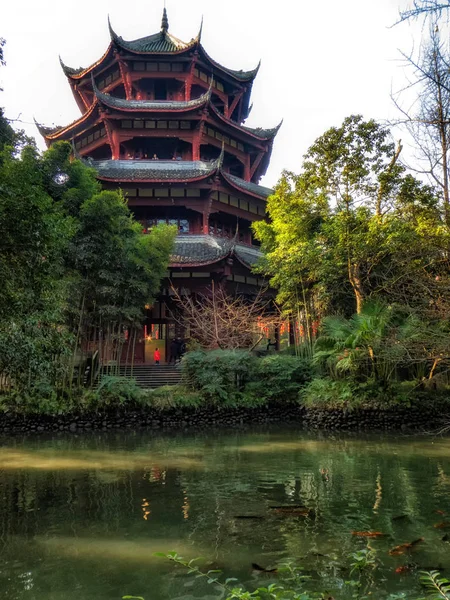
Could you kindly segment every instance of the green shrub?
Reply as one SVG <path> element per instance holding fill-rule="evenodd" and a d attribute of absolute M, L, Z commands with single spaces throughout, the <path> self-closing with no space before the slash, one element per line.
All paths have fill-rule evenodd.
<path fill-rule="evenodd" d="M 307 359 L 285 354 L 272 354 L 260 357 L 243 350 L 217 350 L 207 352 L 203 351 L 188 352 L 182 362 L 183 381 L 189 389 L 194 390 L 209 403 L 218 403 L 231 407 L 240 406 L 255 407 L 274 402 L 297 402 L 299 389 L 311 379 L 311 366 Z"/>
<path fill-rule="evenodd" d="M 116 407 L 121 407 L 127 404 L 136 405 L 140 403 L 142 399 L 143 393 L 142 389 L 138 387 L 135 379 L 122 377 L 108 376 L 103 376 L 97 390 L 93 393 L 86 393 L 84 396 L 84 404 L 87 409 L 94 410 Z"/>
<path fill-rule="evenodd" d="M 0 395 L 0 410 L 5 413 L 59 415 L 67 413 L 73 408 L 73 402 L 67 400 L 57 395 L 56 391 L 42 386 L 37 386 L 36 388 L 32 388 L 28 391 L 21 391 L 13 390 L 9 393 Z"/>
<path fill-rule="evenodd" d="M 152 408 L 162 411 L 174 408 L 196 408 L 202 405 L 204 402 L 203 398 L 196 392 L 190 390 L 184 386 L 180 385 L 176 385 L 174 386 L 164 386 L 154 389 L 145 391 L 143 396 L 142 403 Z"/>
<path fill-rule="evenodd" d="M 373 407 L 386 408 L 401 405 L 410 407 L 413 403 L 434 402 L 441 403 L 447 399 L 449 392 L 438 392 L 420 388 L 416 383 L 411 381 L 399 382 L 393 382 L 388 386 L 372 379 L 365 382 L 357 382 L 351 378 L 341 379 L 332 379 L 328 377 L 314 379 L 304 388 L 300 392 L 300 401 L 306 406 L 314 407 L 341 408 Z"/>
<path fill-rule="evenodd" d="M 335 380 L 326 377 L 313 379 L 305 388 L 300 391 L 300 400 L 307 406 L 320 406 L 332 408 L 338 407 L 341 408 L 354 405 L 356 397 L 355 393 L 356 389 L 356 385 L 350 380 Z"/>
<path fill-rule="evenodd" d="M 273 402 L 297 402 L 299 391 L 311 378 L 311 365 L 308 360 L 285 354 L 274 354 L 258 359 L 254 364 L 250 382 L 246 385 L 245 394 L 250 395 L 259 399 L 264 403 Z"/>
<path fill-rule="evenodd" d="M 216 350 L 212 351 L 196 351 L 187 353 L 182 362 L 182 371 L 183 381 L 189 389 L 195 390 L 210 403 L 217 403 L 235 405 L 242 393 L 250 377 L 257 359 L 250 353 L 244 350 Z"/>

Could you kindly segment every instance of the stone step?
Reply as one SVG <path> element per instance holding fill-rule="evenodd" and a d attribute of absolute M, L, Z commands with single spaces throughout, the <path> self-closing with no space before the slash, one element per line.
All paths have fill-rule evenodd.
<path fill-rule="evenodd" d="M 180 383 L 181 379 L 181 371 L 179 367 L 171 365 L 135 365 L 132 370 L 130 366 L 121 365 L 117 368 L 116 366 L 107 366 L 103 368 L 99 378 L 94 387 L 97 388 L 102 377 L 109 374 L 116 376 L 135 379 L 138 386 L 145 389 L 150 389 L 168 385 L 176 385 Z"/>

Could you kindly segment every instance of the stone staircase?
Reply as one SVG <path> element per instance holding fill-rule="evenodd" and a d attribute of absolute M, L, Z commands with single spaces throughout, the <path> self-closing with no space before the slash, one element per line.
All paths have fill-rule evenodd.
<path fill-rule="evenodd" d="M 180 383 L 181 379 L 181 371 L 179 365 L 144 365 L 134 365 L 132 375 L 139 387 L 147 389 L 155 388 L 167 385 L 176 385 Z M 99 376 L 96 387 L 104 375 L 110 374 L 116 376 L 131 378 L 131 366 L 121 365 L 117 373 L 116 368 L 107 366 L 103 367 Z"/>

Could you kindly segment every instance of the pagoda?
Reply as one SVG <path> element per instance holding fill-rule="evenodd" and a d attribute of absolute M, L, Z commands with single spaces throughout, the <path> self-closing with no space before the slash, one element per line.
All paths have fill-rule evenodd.
<path fill-rule="evenodd" d="M 177 324 L 170 318 L 171 284 L 186 294 L 207 289 L 213 281 L 226 284 L 234 292 L 251 295 L 262 282 L 250 270 L 261 255 L 252 235 L 251 223 L 266 217 L 266 199 L 273 191 L 258 184 L 268 167 L 274 139 L 281 124 L 271 129 L 253 128 L 243 125 L 251 110 L 250 99 L 253 82 L 259 70 L 237 71 L 222 66 L 208 55 L 201 42 L 202 25 L 197 36 L 187 44 L 169 33 L 168 11 L 164 8 L 160 32 L 129 42 L 115 33 L 108 19 L 111 41 L 103 56 L 89 67 L 73 69 L 60 62 L 81 113 L 78 119 L 66 126 L 53 128 L 37 125 L 48 146 L 60 140 L 70 141 L 75 153 L 93 167 L 104 189 L 122 190 L 133 213 L 146 232 L 159 222 L 177 225 L 178 233 L 170 265 L 158 302 L 148 309 L 140 348 L 136 355 L 136 362 L 150 362 L 155 343 L 165 354 L 169 340 L 178 335 Z"/>

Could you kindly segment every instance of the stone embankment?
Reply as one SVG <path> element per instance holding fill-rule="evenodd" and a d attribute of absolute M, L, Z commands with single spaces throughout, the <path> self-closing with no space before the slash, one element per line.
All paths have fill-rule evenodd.
<path fill-rule="evenodd" d="M 143 428 L 156 429 L 189 429 L 206 430 L 216 427 L 224 428 L 275 423 L 286 425 L 293 425 L 307 429 L 341 430 L 408 431 L 430 431 L 439 428 L 446 422 L 450 422 L 450 410 L 447 406 L 437 406 L 396 407 L 389 409 L 360 409 L 351 411 L 311 408 L 307 409 L 300 406 L 275 406 L 253 409 L 246 408 L 222 409 L 216 407 L 196 409 L 174 409 L 162 411 L 147 409 L 77 415 L 52 416 L 36 415 L 0 415 L 0 433 L 9 434 L 38 433 L 64 431 L 75 433 L 85 431 L 105 431 Z"/>

